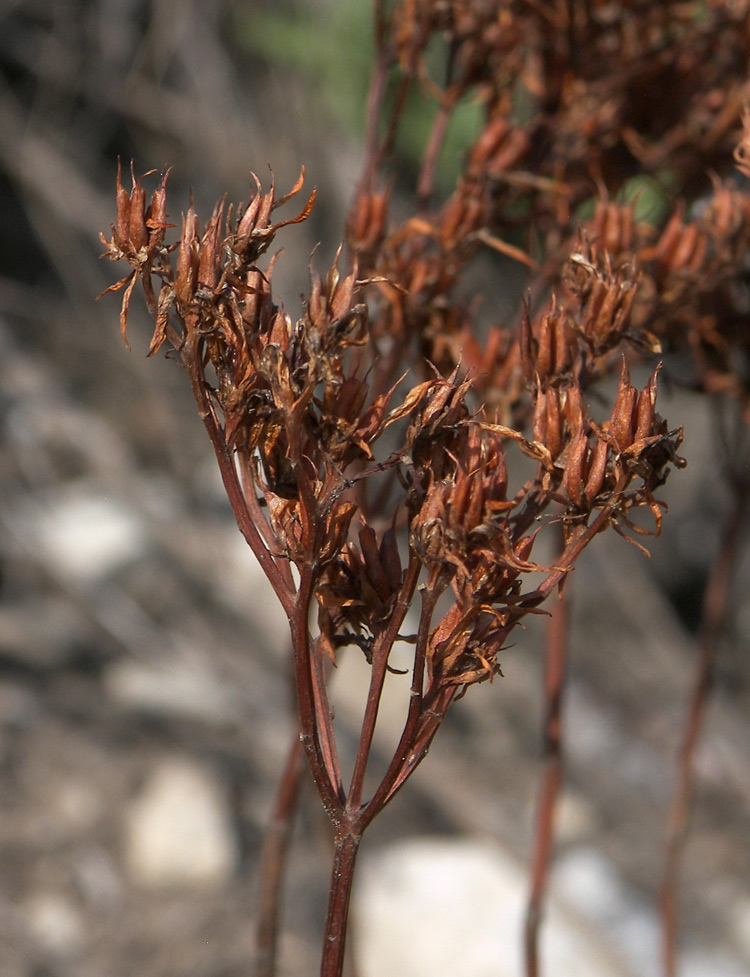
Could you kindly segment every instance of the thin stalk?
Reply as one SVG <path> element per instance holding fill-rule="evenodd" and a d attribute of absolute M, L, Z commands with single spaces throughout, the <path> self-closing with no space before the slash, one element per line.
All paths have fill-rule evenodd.
<path fill-rule="evenodd" d="M 381 805 L 381 809 L 389 803 L 417 768 L 427 754 L 434 738 L 444 719 L 448 709 L 460 690 L 458 685 L 440 687 L 434 696 L 424 701 L 417 728 L 414 735 L 411 749 L 406 756 Z"/>
<path fill-rule="evenodd" d="M 566 599 L 561 595 L 552 610 L 547 629 L 545 672 L 544 768 L 537 806 L 531 873 L 531 887 L 526 913 L 524 937 L 526 977 L 539 977 L 539 934 L 548 880 L 554 837 L 554 818 L 563 775 L 562 726 L 562 695 L 566 671 L 568 608 Z"/>
<path fill-rule="evenodd" d="M 442 592 L 441 587 L 426 587 L 421 593 L 422 603 L 419 628 L 416 645 L 409 708 L 403 731 L 390 764 L 379 786 L 368 803 L 364 813 L 367 824 L 381 810 L 394 794 L 393 787 L 403 770 L 411 767 L 409 761 L 414 749 L 414 740 L 421 714 L 426 654 L 430 625 L 435 607 Z"/>
<path fill-rule="evenodd" d="M 446 93 L 444 100 L 439 106 L 425 151 L 417 185 L 417 197 L 421 210 L 426 209 L 433 192 L 437 165 L 455 103 L 455 93 Z"/>
<path fill-rule="evenodd" d="M 386 675 L 389 656 L 411 602 L 420 572 L 420 563 L 412 555 L 401 589 L 400 598 L 397 602 L 387 627 L 379 637 L 374 650 L 370 683 L 358 750 L 353 771 L 347 806 L 351 812 L 358 812 L 361 806 L 362 796 L 367 765 L 372 746 L 376 723 Z"/>
<path fill-rule="evenodd" d="M 248 508 L 232 453 L 224 438 L 224 433 L 212 403 L 200 367 L 201 349 L 194 336 L 197 326 L 188 324 L 187 335 L 181 347 L 181 359 L 188 375 L 193 395 L 201 418 L 208 433 L 215 453 L 224 487 L 240 531 L 250 546 L 287 614 L 292 615 L 294 608 L 293 597 L 288 590 L 286 581 L 255 524 Z"/>
<path fill-rule="evenodd" d="M 310 646 L 309 655 L 309 665 L 312 682 L 314 709 L 316 717 L 320 749 L 330 781 L 333 785 L 342 807 L 345 801 L 345 797 L 334 731 L 331 720 L 333 715 L 327 692 L 328 660 L 324 663 L 317 648 Z"/>
<path fill-rule="evenodd" d="M 331 717 L 324 686 L 321 690 L 314 673 L 313 654 L 308 624 L 309 607 L 314 585 L 314 575 L 310 567 L 302 567 L 294 612 L 290 619 L 290 624 L 294 650 L 295 672 L 300 725 L 300 738 L 306 754 L 313 779 L 324 807 L 335 827 L 341 822 L 342 804 L 340 793 L 340 776 L 328 747 L 334 740 Z"/>
<path fill-rule="evenodd" d="M 733 486 L 735 490 L 735 508 L 725 527 L 719 550 L 711 569 L 705 591 L 698 641 L 698 652 L 685 722 L 677 759 L 677 782 L 672 796 L 668 819 L 665 847 L 665 865 L 660 900 L 663 964 L 666 977 L 677 977 L 678 890 L 679 871 L 688 831 L 688 824 L 694 789 L 694 758 L 704 719 L 707 702 L 714 677 L 716 656 L 729 602 L 731 585 L 739 554 L 743 527 L 748 511 L 750 496 L 745 485 L 738 483 Z"/>
<path fill-rule="evenodd" d="M 334 861 L 331 879 L 328 910 L 326 919 L 321 966 L 321 977 L 342 977 L 345 951 L 349 909 L 356 859 L 362 834 L 353 831 L 350 825 L 346 825 L 336 832 Z"/>
<path fill-rule="evenodd" d="M 295 734 L 278 787 L 276 799 L 270 821 L 265 832 L 260 861 L 260 877 L 258 909 L 256 965 L 256 977 L 274 977 L 276 970 L 278 935 L 281 913 L 281 888 L 302 780 L 305 770 L 302 746 L 298 733 Z"/>
<path fill-rule="evenodd" d="M 365 151 L 366 169 L 361 185 L 369 187 L 374 184 L 375 177 L 381 161 L 381 153 L 378 146 L 382 106 L 387 80 L 387 54 L 385 48 L 385 19 L 382 1 L 375 4 L 375 37 L 376 43 L 374 63 L 367 98 Z"/>

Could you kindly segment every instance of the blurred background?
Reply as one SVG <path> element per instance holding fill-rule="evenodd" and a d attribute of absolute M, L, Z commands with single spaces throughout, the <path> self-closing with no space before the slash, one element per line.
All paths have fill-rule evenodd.
<path fill-rule="evenodd" d="M 294 733 L 285 623 L 236 528 L 179 366 L 165 357 L 146 360 L 149 329 L 138 298 L 132 304 L 129 353 L 119 338 L 118 297 L 94 298 L 127 270 L 99 260 L 99 235 L 113 220 L 117 158 L 140 174 L 170 166 L 170 217 L 176 223 L 192 192 L 201 215 L 222 195 L 248 200 L 253 172 L 287 190 L 304 164 L 319 197 L 311 218 L 288 236 L 273 282 L 293 315 L 307 286 L 309 254 L 325 269 L 343 234 L 347 203 L 358 177 L 370 46 L 369 4 L 354 0 L 215 0 L 0 0 L 0 977 L 237 977 L 251 973 L 259 845 L 278 773 Z M 552 921 L 542 946 L 549 977 L 590 973 L 643 977 L 659 974 L 656 907 L 674 762 L 693 665 L 700 596 L 728 506 L 718 471 L 716 429 L 705 398 L 663 390 L 661 412 L 686 428 L 687 470 L 673 476 L 661 495 L 671 508 L 650 562 L 622 539 L 590 548 L 574 575 L 571 671 L 565 700 L 567 780 L 559 816 Z M 520 926 L 541 760 L 542 625 L 524 631 L 503 658 L 504 679 L 473 691 L 453 709 L 425 764 L 369 833 L 356 895 L 353 962 L 360 977 L 520 974 Z M 697 756 L 697 799 L 682 876 L 684 977 L 739 977 L 750 972 L 750 606 L 745 555 L 738 574 L 706 727 Z M 327 892 L 330 849 L 326 821 L 307 786 L 290 862 L 281 951 L 281 974 L 315 973 Z M 354 735 L 356 712 L 344 662 L 337 677 L 342 736 Z M 507 308 L 507 294 L 484 302 Z M 406 143 L 401 165 L 414 164 Z"/>

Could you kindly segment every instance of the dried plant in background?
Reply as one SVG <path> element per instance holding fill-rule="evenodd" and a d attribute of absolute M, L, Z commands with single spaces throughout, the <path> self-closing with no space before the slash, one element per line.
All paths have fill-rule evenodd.
<path fill-rule="evenodd" d="M 304 173 L 285 197 L 256 183 L 250 203 L 234 208 L 221 200 L 203 226 L 190 205 L 175 242 L 167 244 L 166 172 L 150 197 L 135 174 L 129 192 L 117 178 L 117 221 L 106 244 L 108 257 L 129 262 L 133 271 L 109 290 L 124 289 L 120 324 L 124 335 L 132 292 L 140 282 L 155 325 L 149 353 L 168 345 L 182 364 L 211 440 L 235 518 L 289 618 L 296 674 L 301 741 L 321 800 L 334 828 L 335 852 L 321 974 L 341 974 L 354 864 L 363 832 L 420 764 L 450 705 L 472 686 L 493 679 L 512 630 L 562 585 L 584 547 L 606 529 L 627 536 L 660 532 L 663 506 L 655 494 L 680 459 L 681 428 L 671 428 L 656 412 L 658 365 L 640 391 L 632 382 L 628 363 L 674 349 L 693 352 L 696 387 L 746 400 L 747 378 L 735 362 L 747 354 L 743 304 L 737 290 L 747 249 L 748 196 L 725 172 L 745 97 L 747 11 L 742 4 L 532 4 L 412 1 L 375 5 L 376 50 L 368 104 L 365 164 L 346 227 L 346 243 L 323 278 L 314 269 L 302 316 L 289 314 L 271 288 L 275 256 L 262 261 L 282 229 L 307 219 L 314 203 L 314 191 L 293 217 L 277 221 L 275 211 L 302 193 Z M 540 814 L 527 936 L 527 974 L 537 974 L 537 932 L 552 835 L 552 813 L 560 775 L 560 701 L 564 668 L 564 611 L 556 612 L 548 653 L 548 741 L 550 772 Z M 328 689 L 330 668 L 345 648 L 359 649 L 372 668 L 354 767 L 347 777 L 339 761 Z M 432 128 L 413 182 L 415 211 L 402 220 L 392 216 L 393 176 L 390 167 L 407 100 L 416 91 L 434 107 Z M 492 284 L 516 308 L 514 322 L 483 324 L 464 282 L 482 251 L 501 255 L 510 281 Z M 438 160 L 452 115 L 469 98 L 480 104 L 485 121 L 446 196 L 437 191 Z M 365 781 L 385 681 L 400 682 L 404 692 L 404 730 L 385 772 Z M 593 416 L 588 392 L 617 369 L 620 378 L 611 404 Z M 411 646 L 410 679 L 390 674 L 394 646 Z M 530 476 L 516 487 L 508 477 L 508 453 L 531 460 Z M 288 810 L 296 767 L 292 756 L 278 810 Z M 264 971 L 273 973 L 273 926 L 267 926 Z M 522 269 L 528 297 L 521 302 L 509 265 Z M 673 96 L 654 110 L 650 93 L 667 84 Z M 539 538 L 548 536 L 552 558 L 539 562 Z M 419 622 L 410 634 L 406 615 L 413 606 Z M 665 956 L 675 956 L 671 931 Z"/>

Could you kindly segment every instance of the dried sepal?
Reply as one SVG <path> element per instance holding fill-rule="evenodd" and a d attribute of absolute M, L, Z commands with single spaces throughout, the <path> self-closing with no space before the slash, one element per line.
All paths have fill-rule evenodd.
<path fill-rule="evenodd" d="M 256 174 L 252 174 L 256 187 L 256 193 L 237 220 L 236 229 L 229 235 L 227 243 L 240 265 L 248 269 L 268 250 L 277 232 L 283 227 L 299 223 L 307 219 L 314 205 L 317 191 L 313 189 L 305 205 L 296 217 L 275 223 L 271 223 L 271 214 L 274 209 L 294 197 L 302 188 L 304 181 L 304 167 L 299 178 L 290 192 L 277 200 L 275 194 L 275 182 L 272 174 L 270 191 L 264 193 L 259 179 Z"/>
<path fill-rule="evenodd" d="M 565 283 L 577 301 L 578 309 L 573 321 L 581 340 L 589 350 L 589 355 L 594 359 L 601 357 L 617 347 L 622 341 L 631 337 L 630 318 L 639 285 L 639 275 L 633 266 L 614 270 L 608 254 L 601 258 L 598 251 L 584 241 L 580 249 L 572 253 L 569 259 L 569 273 Z"/>

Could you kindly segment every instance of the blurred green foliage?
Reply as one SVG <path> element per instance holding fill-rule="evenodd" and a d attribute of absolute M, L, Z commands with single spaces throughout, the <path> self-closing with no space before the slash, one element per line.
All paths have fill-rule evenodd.
<path fill-rule="evenodd" d="M 315 111 L 312 115 L 294 120 L 300 126 L 314 118 L 318 121 L 320 110 L 351 139 L 361 140 L 365 129 L 367 92 L 374 52 L 371 4 L 362 0 L 298 0 L 266 7 L 249 2 L 236 13 L 236 41 L 252 55 L 261 59 L 273 72 L 294 73 L 300 76 L 302 104 Z M 450 120 L 436 174 L 436 189 L 440 196 L 452 191 L 466 152 L 480 131 L 483 115 L 481 103 L 468 97 L 457 106 Z M 437 110 L 437 103 L 418 84 L 413 86 L 406 103 L 395 146 L 397 169 L 410 176 L 418 169 Z M 428 70 L 439 86 L 444 82 L 447 50 L 441 38 L 434 38 L 427 53 Z M 390 84 L 389 97 L 393 97 L 396 84 Z"/>
<path fill-rule="evenodd" d="M 300 0 L 292 3 L 277 2 L 266 7 L 252 1 L 240 8 L 236 15 L 237 42 L 249 52 L 262 60 L 276 72 L 296 72 L 308 82 L 308 96 L 320 99 L 333 120 L 351 132 L 362 133 L 364 120 L 364 107 L 373 53 L 371 5 L 360 0 L 338 0 L 334 3 L 326 0 Z"/>
<path fill-rule="evenodd" d="M 625 204 L 633 204 L 635 221 L 658 228 L 662 227 L 671 211 L 675 197 L 679 189 L 675 174 L 667 170 L 662 170 L 652 174 L 644 173 L 635 175 L 624 182 L 616 196 L 617 202 Z M 576 218 L 580 221 L 590 220 L 594 214 L 596 198 L 592 196 L 583 202 L 576 210 Z"/>

